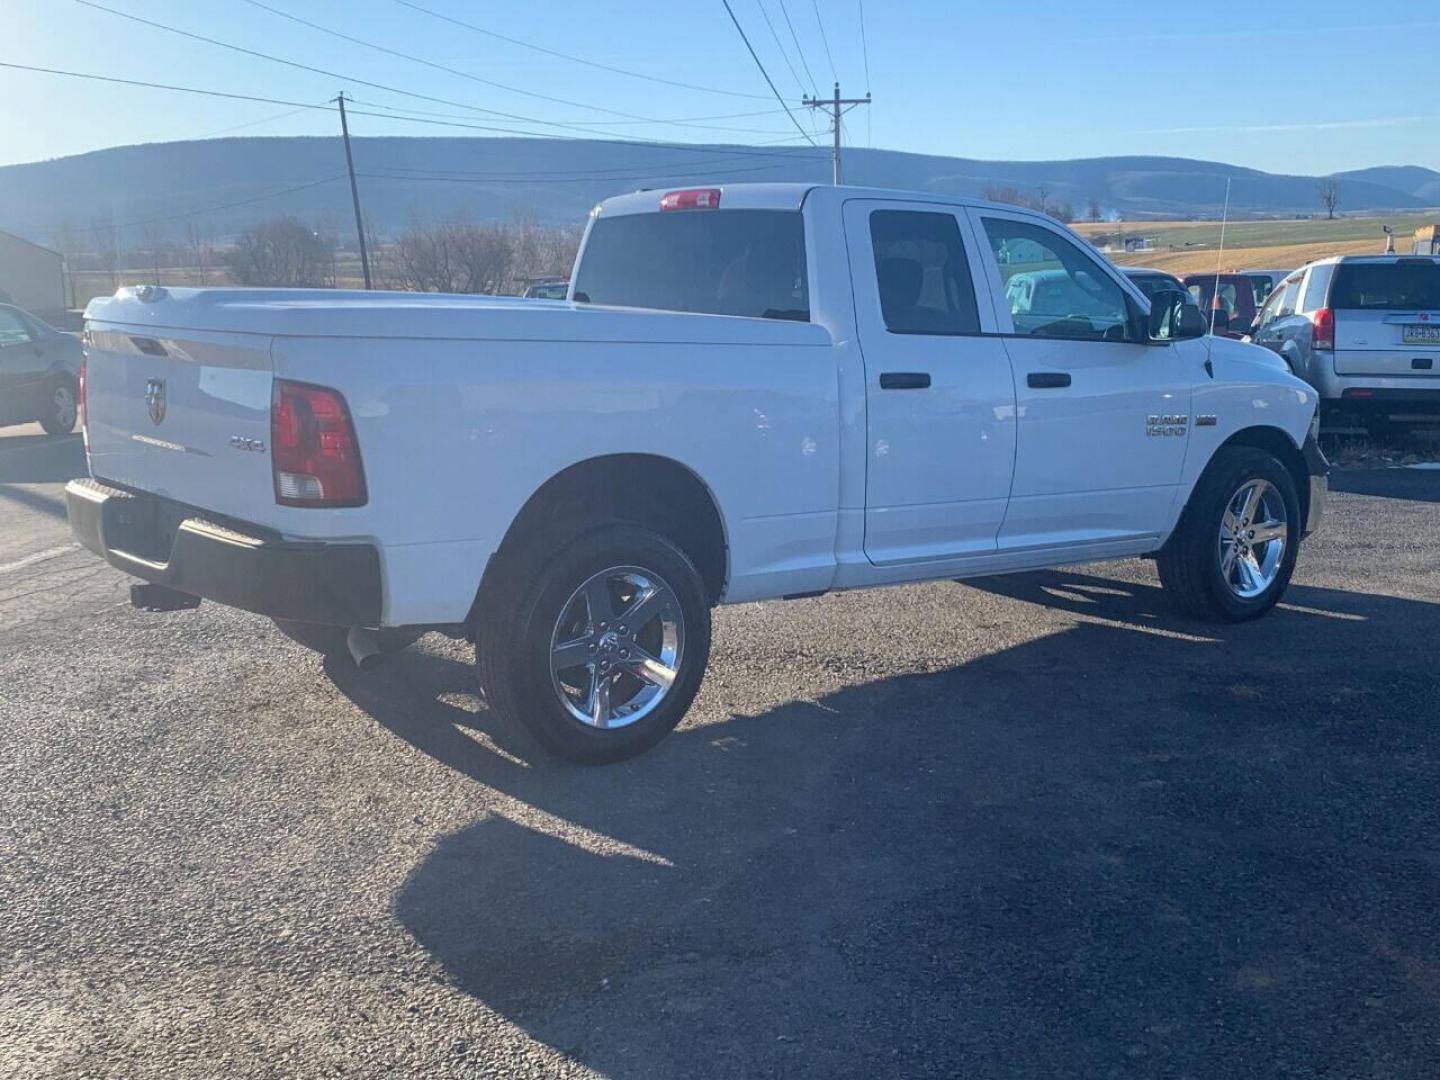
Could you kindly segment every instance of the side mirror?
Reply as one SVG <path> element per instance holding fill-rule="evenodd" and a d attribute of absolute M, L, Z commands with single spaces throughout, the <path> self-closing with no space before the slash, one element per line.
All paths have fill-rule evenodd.
<path fill-rule="evenodd" d="M 1147 328 L 1149 338 L 1153 341 L 1167 341 L 1202 337 L 1207 329 L 1206 321 L 1186 293 L 1173 290 L 1158 290 L 1152 296 Z"/>

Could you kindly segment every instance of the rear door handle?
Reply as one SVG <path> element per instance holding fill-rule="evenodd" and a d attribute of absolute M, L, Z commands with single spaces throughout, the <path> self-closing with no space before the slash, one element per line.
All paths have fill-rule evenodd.
<path fill-rule="evenodd" d="M 1070 373 L 1060 372 L 1032 372 L 1027 375 L 1027 384 L 1030 388 L 1039 389 L 1063 388 L 1071 385 L 1072 379 Z"/>
<path fill-rule="evenodd" d="M 931 377 L 929 373 L 919 372 L 888 372 L 880 374 L 880 385 L 881 389 L 905 390 L 910 389 L 928 389 L 931 385 Z"/>

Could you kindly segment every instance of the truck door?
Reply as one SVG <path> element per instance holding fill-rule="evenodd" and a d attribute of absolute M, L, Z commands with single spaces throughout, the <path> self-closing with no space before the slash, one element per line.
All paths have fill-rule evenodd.
<path fill-rule="evenodd" d="M 995 552 L 1009 494 L 1015 449 L 1015 389 L 1003 341 L 995 336 L 992 306 L 977 304 L 974 282 L 981 265 L 962 213 L 931 204 L 855 199 L 845 204 L 844 220 L 867 391 L 867 451 L 865 549 L 868 560 L 881 565 Z"/>
<path fill-rule="evenodd" d="M 1018 421 L 1014 480 L 1007 516 L 999 538 L 1000 551 L 1136 540 L 1161 533 L 1167 527 L 1181 475 L 1190 426 L 1190 367 L 1177 354 L 1178 345 L 1136 341 L 1138 307 L 1115 273 L 1071 239 L 1037 217 L 979 208 L 968 211 L 976 235 L 984 238 L 985 263 L 1015 378 Z M 1028 306 L 1021 310 L 1008 300 L 1007 281 L 1022 273 L 1033 285 Z"/>

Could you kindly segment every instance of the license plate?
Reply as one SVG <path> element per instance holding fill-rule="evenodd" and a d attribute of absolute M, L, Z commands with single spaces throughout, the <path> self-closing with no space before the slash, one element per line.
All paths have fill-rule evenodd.
<path fill-rule="evenodd" d="M 1418 325 L 1406 324 L 1403 329 L 1403 342 L 1409 344 L 1440 344 L 1440 325 Z"/>

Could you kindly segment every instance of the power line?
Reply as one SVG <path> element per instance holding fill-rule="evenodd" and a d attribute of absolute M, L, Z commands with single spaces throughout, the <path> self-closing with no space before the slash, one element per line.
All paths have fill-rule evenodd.
<path fill-rule="evenodd" d="M 210 37 L 108 7 L 90 0 L 73 0 L 78 4 L 186 38 L 304 71 L 366 86 L 389 93 L 512 120 L 583 131 L 588 130 L 581 124 L 551 121 L 477 106 L 466 103 L 419 93 L 291 60 Z M 465 76 L 494 87 L 556 103 L 587 108 L 635 119 L 644 119 L 628 114 L 523 90 L 465 74 Z M 324 32 L 336 34 L 349 40 L 388 52 L 395 52 L 321 27 L 316 27 Z M 304 22 L 296 18 L 277 11 L 282 16 Z M 404 54 L 395 53 L 407 59 L 418 59 Z"/>
<path fill-rule="evenodd" d="M 284 11 L 258 0 L 243 0 L 247 4 L 321 33 L 440 71 L 469 81 L 550 102 L 587 109 L 625 118 L 629 122 L 672 125 L 709 129 L 708 125 L 681 120 L 671 120 L 644 116 L 577 101 L 540 94 L 477 76 L 472 73 L 348 34 Z M 585 129 L 579 125 L 544 120 L 517 114 L 499 113 L 487 109 L 482 111 L 525 122 Z"/>
<path fill-rule="evenodd" d="M 814 140 L 789 109 L 755 51 L 731 7 L 729 0 L 721 0 L 742 40 L 776 99 L 782 106 L 800 133 L 814 146 Z"/>
<path fill-rule="evenodd" d="M 734 146 L 677 143 L 649 140 L 631 140 L 615 139 L 607 134 L 604 140 L 585 139 L 580 136 L 559 134 L 405 115 L 390 115 L 380 112 L 351 109 L 350 116 L 365 116 L 393 121 L 527 137 L 556 141 L 601 141 L 610 145 L 649 149 L 668 149 L 681 152 L 733 155 L 741 152 Z M 258 95 L 213 90 L 1 61 L 0 68 L 63 76 L 106 83 L 192 94 L 223 99 L 262 103 L 331 112 L 328 106 Z M 790 154 L 778 149 L 745 151 L 745 156 L 791 158 L 808 148 L 796 146 Z"/>
<path fill-rule="evenodd" d="M 413 115 L 445 118 L 450 119 L 470 119 L 451 112 L 438 112 L 431 110 L 399 107 L 371 101 L 362 102 L 358 99 L 351 97 L 350 101 L 364 104 L 369 107 Z M 706 129 L 730 132 L 765 135 L 782 135 L 784 140 L 792 140 L 794 136 L 771 130 L 708 125 L 703 125 Z M 647 120 L 619 120 L 615 121 L 596 121 L 586 125 L 582 130 L 591 134 L 593 128 L 631 125 L 635 124 L 654 123 Z M 769 110 L 762 113 L 741 115 L 782 115 L 781 110 Z M 593 132 L 609 138 L 615 137 L 609 132 Z M 671 124 L 675 121 L 664 121 Z M 686 125 L 698 127 L 702 125 Z"/>
<path fill-rule="evenodd" d="M 656 170 L 633 175 L 558 177 L 511 177 L 443 173 L 431 174 L 410 170 L 389 170 L 385 172 L 361 172 L 356 175 L 368 179 L 467 184 L 567 184 L 621 182 L 636 182 L 648 180 L 684 180 L 697 177 L 729 176 L 790 168 L 790 163 L 776 163 L 768 165 L 710 170 L 703 172 L 671 172 Z M 394 175 L 396 171 L 409 173 L 405 175 Z M 817 163 L 819 159 L 807 159 Z"/>
<path fill-rule="evenodd" d="M 198 141 L 213 138 L 235 131 L 263 125 L 303 113 L 308 111 L 307 107 L 300 107 L 285 112 L 252 121 L 223 128 L 193 137 Z"/>
<path fill-rule="evenodd" d="M 871 81 L 868 57 L 868 44 L 866 34 L 864 12 L 864 0 L 857 0 L 858 4 L 860 33 L 862 46 L 862 54 L 864 71 L 867 93 L 871 88 Z"/>
<path fill-rule="evenodd" d="M 398 4 L 437 19 L 459 26 L 477 33 L 563 60 L 622 75 L 668 86 L 734 97 L 764 100 L 764 96 L 744 92 L 734 91 L 674 80 L 633 71 L 575 56 L 502 34 L 432 10 L 410 0 L 394 0 Z"/>
<path fill-rule="evenodd" d="M 397 95 L 501 117 L 574 130 L 610 138 L 612 133 L 598 131 L 576 124 L 540 120 L 472 105 L 466 103 L 419 93 L 297 62 L 208 37 L 104 6 L 91 0 L 74 0 L 76 3 L 145 25 L 236 52 L 328 77 L 355 83 Z M 536 132 L 474 125 L 459 125 L 452 122 L 451 126 L 468 126 L 478 130 L 486 130 L 551 138 L 551 133 Z M 440 121 L 427 121 L 432 124 Z"/>
<path fill-rule="evenodd" d="M 818 95 L 818 84 L 814 78 L 790 16 L 784 0 L 777 0 L 781 11 L 788 28 L 798 56 L 809 80 L 812 94 Z"/>
<path fill-rule="evenodd" d="M 757 5 L 768 28 L 780 54 L 802 94 L 806 92 L 804 84 L 801 80 L 783 45 L 765 6 L 763 0 L 756 0 Z"/>
<path fill-rule="evenodd" d="M 815 14 L 827 60 L 832 72 L 832 77 L 838 81 L 838 74 L 830 48 L 817 0 L 812 0 Z"/>

